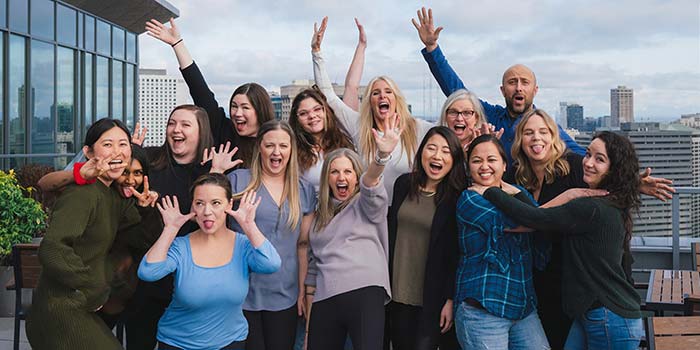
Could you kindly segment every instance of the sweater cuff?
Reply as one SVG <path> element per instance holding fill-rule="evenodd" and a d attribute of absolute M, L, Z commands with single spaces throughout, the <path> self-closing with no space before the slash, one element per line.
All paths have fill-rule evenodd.
<path fill-rule="evenodd" d="M 73 167 L 73 173 L 74 179 L 76 184 L 81 185 L 91 184 L 96 182 L 96 179 L 87 180 L 83 178 L 80 174 L 80 170 L 84 165 L 86 163 L 82 162 L 84 163 L 75 163 Z"/>

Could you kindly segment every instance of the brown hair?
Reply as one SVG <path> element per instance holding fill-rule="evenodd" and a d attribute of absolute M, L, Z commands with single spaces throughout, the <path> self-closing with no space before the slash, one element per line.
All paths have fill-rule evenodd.
<path fill-rule="evenodd" d="M 208 114 L 203 108 L 190 104 L 180 105 L 172 110 L 169 116 L 168 122 L 175 112 L 179 110 L 183 110 L 191 112 L 196 118 L 199 130 L 198 133 L 199 139 L 195 153 L 195 159 L 193 163 L 197 164 L 201 163 L 204 149 L 211 148 L 214 142 L 209 122 Z M 172 155 L 172 151 L 166 137 L 166 140 L 163 145 L 159 147 L 159 151 L 151 163 L 151 168 L 159 170 L 171 166 Z"/>

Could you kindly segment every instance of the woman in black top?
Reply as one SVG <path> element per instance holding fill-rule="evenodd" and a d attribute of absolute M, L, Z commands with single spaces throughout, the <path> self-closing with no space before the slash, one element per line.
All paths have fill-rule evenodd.
<path fill-rule="evenodd" d="M 441 336 L 451 328 L 453 323 L 453 301 L 457 255 L 456 199 L 466 186 L 466 177 L 464 154 L 456 135 L 448 127 L 438 126 L 429 130 L 418 148 L 413 165 L 413 172 L 401 175 L 394 184 L 393 201 L 388 213 L 390 265 L 393 300 L 388 307 L 388 333 L 386 337 L 390 339 L 394 350 L 427 349 L 437 349 Z M 442 344 L 441 349 L 453 348 Z"/>
<path fill-rule="evenodd" d="M 498 188 L 472 187 L 517 223 L 541 231 L 559 233 L 562 237 L 562 300 L 564 313 L 574 320 L 565 345 L 565 349 L 609 348 L 624 349 L 637 349 L 642 333 L 641 315 L 639 309 L 639 297 L 627 272 L 630 268 L 631 260 L 622 258 L 629 255 L 629 244 L 632 232 L 632 211 L 638 208 L 640 201 L 639 196 L 640 180 L 637 172 L 639 167 L 634 147 L 625 137 L 609 132 L 602 132 L 593 139 L 582 162 L 583 180 L 590 188 L 606 190 L 610 194 L 604 197 L 586 197 L 573 200 L 561 206 L 546 209 L 534 207 L 514 199 Z"/>
<path fill-rule="evenodd" d="M 170 21 L 170 29 L 156 20 L 152 20 L 146 23 L 147 34 L 171 46 L 175 53 L 183 77 L 188 86 L 195 104 L 205 109 L 208 115 L 215 145 L 224 144 L 229 140 L 233 146 L 238 147 L 237 158 L 244 160 L 242 167 L 247 168 L 251 163 L 253 151 L 256 146 L 257 133 L 260 126 L 267 121 L 275 119 L 274 108 L 267 92 L 263 87 L 255 83 L 247 83 L 240 86 L 233 92 L 230 101 L 229 110 L 231 119 L 227 118 L 224 109 L 218 105 L 213 92 L 209 88 L 203 76 L 198 67 L 194 62 L 172 18 Z"/>

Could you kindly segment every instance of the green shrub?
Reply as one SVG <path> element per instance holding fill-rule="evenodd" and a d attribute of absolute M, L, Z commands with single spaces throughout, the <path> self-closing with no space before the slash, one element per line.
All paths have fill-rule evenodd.
<path fill-rule="evenodd" d="M 32 192 L 33 188 L 23 188 L 18 182 L 13 169 L 7 172 L 0 171 L 0 261 L 6 259 L 11 253 L 12 245 L 19 243 L 26 243 L 30 242 L 36 233 L 42 231 L 46 226 L 47 215 L 43 210 L 40 203 L 33 199 L 26 196 L 23 191 Z"/>

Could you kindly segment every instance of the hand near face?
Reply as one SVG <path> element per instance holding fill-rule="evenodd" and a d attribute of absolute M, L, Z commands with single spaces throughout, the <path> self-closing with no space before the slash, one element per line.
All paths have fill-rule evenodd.
<path fill-rule="evenodd" d="M 235 211 L 231 209 L 226 210 L 227 214 L 234 218 L 245 232 L 249 232 L 246 228 L 252 226 L 250 225 L 255 225 L 255 216 L 257 208 L 261 201 L 261 197 L 257 197 L 257 194 L 253 191 L 249 191 L 244 194 L 240 201 L 239 207 Z"/>
<path fill-rule="evenodd" d="M 225 145 L 223 144 L 219 145 L 218 153 L 215 147 L 211 147 L 211 149 L 204 149 L 203 156 L 201 164 L 204 165 L 207 161 L 212 161 L 210 173 L 222 173 L 243 163 L 243 161 L 239 159 L 232 159 L 238 150 L 237 146 L 230 150 L 231 144 L 228 140 Z"/>
<path fill-rule="evenodd" d="M 383 133 L 380 137 L 379 131 L 373 128 L 372 131 L 377 147 L 379 154 L 384 158 L 393 152 L 400 140 L 400 136 L 403 130 L 400 127 L 399 122 L 400 118 L 397 113 L 393 117 L 384 119 L 383 124 Z"/>
<path fill-rule="evenodd" d="M 142 146 L 144 141 L 145 141 L 148 129 L 144 126 L 143 128 L 141 127 L 140 122 L 137 122 L 135 126 L 134 131 L 132 135 L 131 143 L 140 146 Z"/>
<path fill-rule="evenodd" d="M 326 15 L 322 20 L 320 27 L 318 27 L 317 23 L 314 23 L 314 32 L 311 44 L 312 52 L 319 52 L 326 28 L 327 26 L 328 18 Z"/>
<path fill-rule="evenodd" d="M 119 157 L 123 158 L 123 154 L 120 153 L 115 155 L 114 154 L 104 158 L 101 158 L 97 156 L 91 158 L 81 167 L 80 171 L 80 175 L 83 179 L 88 180 L 96 179 L 103 174 L 108 171 L 119 170 L 123 171 L 129 165 L 125 160 L 120 163 L 110 163 L 115 159 Z"/>
<path fill-rule="evenodd" d="M 176 232 L 188 221 L 194 217 L 195 213 L 191 212 L 187 214 L 183 214 L 180 212 L 179 203 L 177 197 L 173 196 L 171 201 L 170 196 L 165 196 L 160 203 L 157 204 L 157 207 L 161 214 L 163 219 L 164 227 L 172 229 Z M 164 232 L 168 230 L 164 230 Z"/>
<path fill-rule="evenodd" d="M 431 52 L 437 48 L 437 43 L 440 33 L 443 29 L 443 27 L 434 28 L 432 9 L 428 9 L 427 12 L 425 7 L 423 7 L 417 11 L 418 22 L 414 19 L 412 19 L 412 23 L 417 30 L 421 41 L 423 42 L 428 52 Z"/>
<path fill-rule="evenodd" d="M 179 32 L 173 18 L 170 18 L 169 22 L 170 24 L 170 28 L 166 27 L 165 25 L 154 19 L 152 19 L 148 22 L 147 22 L 145 27 L 147 34 L 171 46 L 181 39 Z"/>
<path fill-rule="evenodd" d="M 153 207 L 156 205 L 159 195 L 157 192 L 149 190 L 149 185 L 148 176 L 144 176 L 143 188 L 143 192 L 138 192 L 133 186 L 129 186 L 129 188 L 132 192 L 133 196 L 137 198 L 138 202 L 137 202 L 139 206 L 144 207 L 150 206 Z"/>

